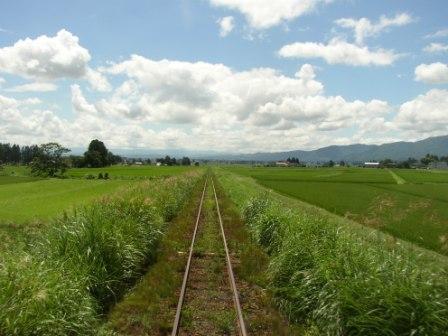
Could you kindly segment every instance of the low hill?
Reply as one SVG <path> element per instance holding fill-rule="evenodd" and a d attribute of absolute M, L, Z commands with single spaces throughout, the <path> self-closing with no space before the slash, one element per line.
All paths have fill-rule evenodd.
<path fill-rule="evenodd" d="M 308 162 L 323 162 L 331 160 L 336 161 L 358 162 L 382 160 L 388 158 L 395 160 L 405 160 L 410 157 L 419 159 L 429 153 L 441 156 L 448 155 L 448 136 L 444 136 L 432 137 L 422 140 L 414 142 L 398 142 L 379 145 L 371 145 L 357 144 L 341 146 L 330 146 L 311 151 L 297 150 L 282 152 L 233 155 L 223 155 L 213 158 L 218 159 L 233 160 L 256 161 L 271 161 L 284 160 L 289 157 L 298 157 L 301 161 Z"/>

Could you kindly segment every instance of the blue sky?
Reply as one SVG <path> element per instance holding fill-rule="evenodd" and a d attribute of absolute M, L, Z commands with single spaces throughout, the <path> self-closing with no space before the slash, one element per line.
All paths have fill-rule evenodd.
<path fill-rule="evenodd" d="M 358 142 L 377 143 L 398 140 L 416 140 L 424 137 L 448 133 L 448 3 L 444 1 L 280 0 L 276 2 L 264 0 L 194 0 L 161 1 L 38 1 L 1 1 L 0 17 L 0 141 L 34 143 L 56 140 L 70 146 L 84 146 L 90 138 L 99 137 L 112 147 L 185 148 L 192 150 L 246 151 L 297 149 Z"/>

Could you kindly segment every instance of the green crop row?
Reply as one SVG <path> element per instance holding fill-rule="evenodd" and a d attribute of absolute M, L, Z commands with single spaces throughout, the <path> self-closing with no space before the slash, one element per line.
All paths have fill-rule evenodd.
<path fill-rule="evenodd" d="M 301 323 L 320 335 L 444 335 L 448 329 L 448 266 L 444 258 L 397 240 L 393 238 L 324 213 L 309 206 L 294 206 L 287 200 L 273 193 L 260 193 L 263 189 L 246 178 L 224 173 L 221 177 L 222 184 L 241 211 L 254 239 L 265 248 L 270 256 L 269 275 L 269 286 L 279 306 L 291 321 Z"/>
<path fill-rule="evenodd" d="M 2 255 L 0 261 L 0 335 L 88 335 L 95 334 L 101 316 L 135 281 L 154 257 L 157 244 L 164 228 L 164 223 L 172 219 L 186 201 L 199 177 L 199 171 L 162 180 L 146 181 L 120 193 L 97 201 L 53 222 L 32 246 L 22 251 L 10 251 Z"/>

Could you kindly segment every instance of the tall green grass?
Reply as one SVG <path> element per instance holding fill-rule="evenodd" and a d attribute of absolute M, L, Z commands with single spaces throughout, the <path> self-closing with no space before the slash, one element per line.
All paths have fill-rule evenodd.
<path fill-rule="evenodd" d="M 342 224 L 319 212 L 305 207 L 295 209 L 284 205 L 280 198 L 271 193 L 259 194 L 252 184 L 246 183 L 229 183 L 230 177 L 226 177 L 224 183 L 231 196 L 239 204 L 246 222 L 255 240 L 264 247 L 270 256 L 269 285 L 275 296 L 279 306 L 292 320 L 316 328 L 318 335 L 446 335 L 448 328 L 448 267 L 446 261 L 422 250 L 370 230 L 357 227 L 350 223 Z"/>
<path fill-rule="evenodd" d="M 55 221 L 36 243 L 26 251 L 10 251 L 0 259 L 0 335 L 69 335 L 73 334 L 86 335 L 95 334 L 100 317 L 135 281 L 155 255 L 156 246 L 162 234 L 165 222 L 173 218 L 186 200 L 199 177 L 199 172 L 163 180 L 147 181 L 114 196 L 108 197 L 82 208 Z"/>

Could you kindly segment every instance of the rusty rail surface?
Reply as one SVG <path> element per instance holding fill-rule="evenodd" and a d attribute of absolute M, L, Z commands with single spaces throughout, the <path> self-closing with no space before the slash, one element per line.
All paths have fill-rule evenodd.
<path fill-rule="evenodd" d="M 235 307 L 237 314 L 237 319 L 240 336 L 247 336 L 247 334 L 240 303 L 239 296 L 236 285 L 226 238 L 222 219 L 215 187 L 212 178 L 212 183 L 217 212 L 219 220 L 221 233 L 226 256 L 226 261 L 230 284 L 232 290 Z M 175 318 L 171 335 L 176 336 L 178 335 L 180 325 L 182 308 L 186 292 L 186 288 L 189 276 L 194 247 L 201 213 L 207 184 L 207 180 L 206 179 L 199 206 L 197 217 L 190 247 L 189 254 L 185 271 L 178 303 Z"/>

